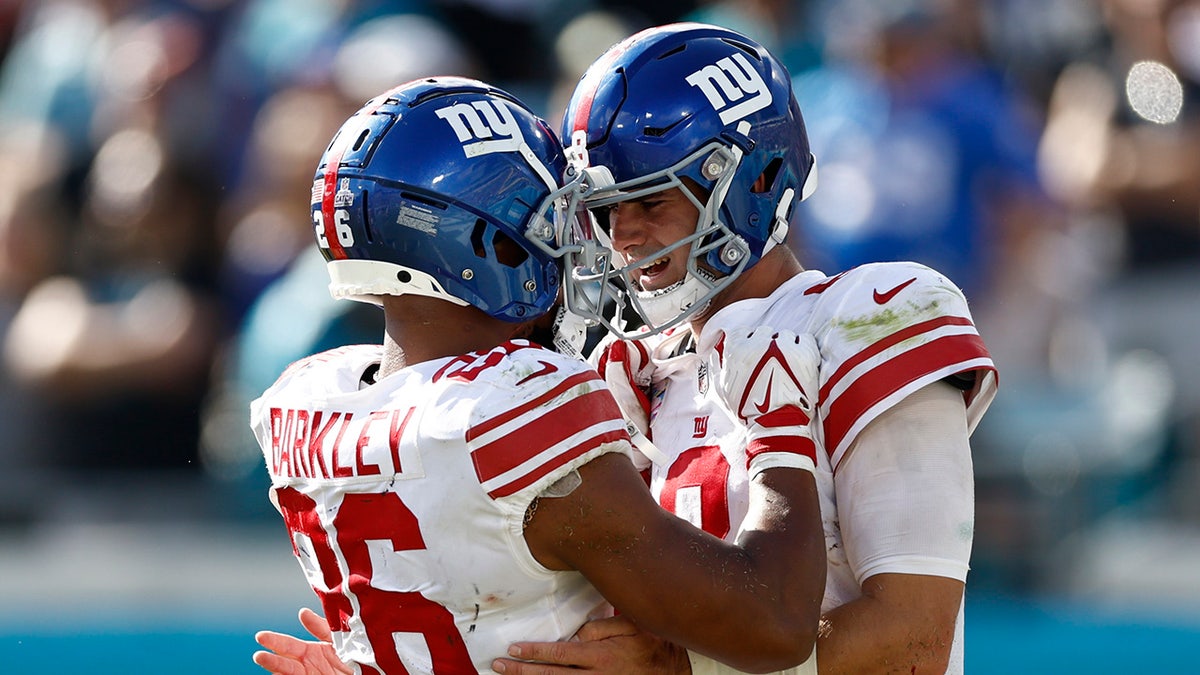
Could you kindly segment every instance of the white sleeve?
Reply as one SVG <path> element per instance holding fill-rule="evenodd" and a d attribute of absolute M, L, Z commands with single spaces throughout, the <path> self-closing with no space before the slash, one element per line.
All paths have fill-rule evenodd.
<path fill-rule="evenodd" d="M 858 583 L 878 573 L 902 573 L 941 576 L 965 581 L 973 538 L 974 516 L 973 469 L 968 437 L 965 403 L 961 392 L 939 381 L 921 388 L 876 418 L 861 432 L 834 477 L 841 531 L 848 560 Z"/>
<path fill-rule="evenodd" d="M 688 654 L 692 675 L 745 675 L 740 671 L 706 656 L 701 655 L 689 650 Z M 772 672 L 767 675 L 817 675 L 817 661 L 814 647 L 814 653 L 802 664 L 785 670 Z"/>

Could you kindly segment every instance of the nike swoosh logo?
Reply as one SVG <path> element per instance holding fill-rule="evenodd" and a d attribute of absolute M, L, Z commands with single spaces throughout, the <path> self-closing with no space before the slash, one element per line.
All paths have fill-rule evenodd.
<path fill-rule="evenodd" d="M 902 290 L 917 280 L 915 277 L 902 283 L 883 293 L 881 293 L 876 289 L 873 294 L 874 301 L 879 305 L 884 305 Z"/>
<path fill-rule="evenodd" d="M 543 367 L 527 376 L 518 382 L 517 387 L 533 379 L 556 372 L 558 368 L 552 364 L 539 360 L 539 362 Z"/>
<path fill-rule="evenodd" d="M 755 407 L 760 414 L 766 414 L 770 409 L 771 395 L 771 391 L 773 383 L 773 371 L 769 377 L 764 397 L 762 403 L 756 403 Z"/>

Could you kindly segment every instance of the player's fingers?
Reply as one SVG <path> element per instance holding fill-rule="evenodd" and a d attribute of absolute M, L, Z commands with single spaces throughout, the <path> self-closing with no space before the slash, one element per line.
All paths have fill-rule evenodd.
<path fill-rule="evenodd" d="M 300 641 L 290 636 L 265 632 L 255 636 L 259 643 L 271 652 L 257 651 L 253 657 L 255 663 L 272 672 L 282 675 L 307 675 L 350 674 L 354 671 L 340 661 L 329 643 L 308 642 Z"/>
<path fill-rule="evenodd" d="M 635 635 L 639 632 L 636 626 L 627 618 L 623 616 L 614 616 L 591 621 L 586 623 L 578 629 L 573 639 L 581 641 L 594 641 L 613 637 Z"/>
<path fill-rule="evenodd" d="M 253 654 L 252 659 L 255 664 L 274 675 L 305 675 L 303 666 L 298 662 L 271 652 L 258 651 Z"/>
<path fill-rule="evenodd" d="M 578 641 L 559 641 L 557 642 L 521 642 L 510 645 L 508 655 L 517 659 L 561 666 L 588 666 L 594 662 L 594 650 L 591 643 Z M 531 673 L 540 675 L 541 671 L 520 671 L 524 673 Z M 554 670 L 544 672 L 549 673 L 560 672 Z"/>
<path fill-rule="evenodd" d="M 503 658 L 494 660 L 491 665 L 494 672 L 506 675 L 569 675 L 573 673 L 579 673 L 577 669 L 567 666 L 526 662 Z"/>
<path fill-rule="evenodd" d="M 299 620 L 306 630 L 314 637 L 318 640 L 324 642 L 331 642 L 332 639 L 330 627 L 325 618 L 311 609 L 306 607 L 299 610 Z"/>
<path fill-rule="evenodd" d="M 255 641 L 266 649 L 281 655 L 296 658 L 302 657 L 307 652 L 309 643 L 293 636 L 272 631 L 261 631 L 255 634 Z"/>

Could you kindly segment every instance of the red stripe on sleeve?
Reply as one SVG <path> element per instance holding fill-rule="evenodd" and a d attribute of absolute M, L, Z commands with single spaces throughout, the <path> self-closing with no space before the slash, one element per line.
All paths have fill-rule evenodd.
<path fill-rule="evenodd" d="M 539 466 L 535 469 L 502 486 L 489 491 L 489 496 L 499 498 L 511 495 L 532 484 L 549 473 L 591 450 L 603 444 L 623 440 L 628 441 L 628 436 L 624 429 L 611 431 L 591 438 L 557 455 L 551 460 Z"/>
<path fill-rule="evenodd" d="M 537 417 L 521 428 L 519 433 L 509 433 L 472 451 L 472 459 L 481 482 L 487 482 L 511 470 L 578 433 L 600 424 L 611 424 L 613 420 L 621 420 L 620 411 L 611 395 L 606 390 L 598 389 L 581 396 L 575 397 Z M 468 430 L 468 441 L 480 434 L 479 427 Z M 620 424 L 618 436 L 625 435 L 624 425 Z M 527 404 L 521 408 L 527 411 L 533 407 Z M 496 426 L 489 421 L 490 428 Z"/>
<path fill-rule="evenodd" d="M 796 405 L 786 405 L 761 415 L 756 418 L 755 422 L 760 426 L 767 429 L 788 426 L 806 426 L 810 421 L 809 415 Z"/>
<path fill-rule="evenodd" d="M 746 448 L 747 467 L 757 455 L 767 452 L 784 452 L 808 457 L 816 465 L 816 447 L 814 441 L 810 438 L 799 436 L 790 435 L 759 438 L 751 441 Z"/>
<path fill-rule="evenodd" d="M 905 340 L 940 327 L 950 325 L 973 325 L 969 319 L 963 317 L 949 316 L 944 316 L 910 326 L 876 342 L 845 361 L 820 389 L 819 400 L 828 400 L 829 393 L 845 375 L 864 361 Z"/>
<path fill-rule="evenodd" d="M 564 380 L 551 389 L 531 400 L 515 408 L 509 410 L 489 420 L 485 420 L 467 430 L 466 440 L 470 441 L 496 428 L 560 395 L 564 392 L 580 384 L 591 381 L 600 381 L 600 376 L 594 371 L 588 370 L 574 375 Z M 619 409 L 615 416 L 620 417 Z"/>
<path fill-rule="evenodd" d="M 855 423 L 871 408 L 895 392 L 929 374 L 954 365 L 982 357 L 989 358 L 989 354 L 978 334 L 961 334 L 942 337 L 908 351 L 880 364 L 857 379 L 831 404 L 823 422 L 826 449 L 831 455 L 836 452 Z"/>

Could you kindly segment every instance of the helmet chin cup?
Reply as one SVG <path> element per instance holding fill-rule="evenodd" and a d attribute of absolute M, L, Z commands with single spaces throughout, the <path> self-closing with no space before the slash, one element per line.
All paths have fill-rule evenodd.
<path fill-rule="evenodd" d="M 658 291 L 638 291 L 634 297 L 636 311 L 646 320 L 646 325 L 652 327 L 655 333 L 671 328 L 697 313 L 703 311 L 711 301 L 711 296 L 707 292 L 710 288 L 702 280 L 689 274 L 684 280 L 666 289 Z"/>

